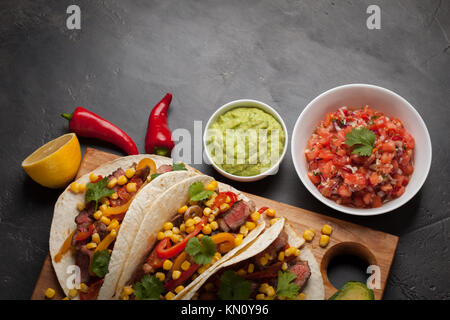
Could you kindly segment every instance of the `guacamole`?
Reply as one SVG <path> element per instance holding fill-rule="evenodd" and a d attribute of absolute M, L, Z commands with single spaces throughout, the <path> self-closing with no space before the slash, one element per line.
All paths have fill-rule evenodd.
<path fill-rule="evenodd" d="M 253 176 L 264 172 L 272 167 L 279 159 L 283 151 L 286 137 L 282 126 L 272 115 L 256 107 L 237 107 L 226 112 L 218 117 L 216 121 L 212 123 L 208 129 L 207 148 L 214 162 L 222 169 L 231 174 L 241 176 Z"/>

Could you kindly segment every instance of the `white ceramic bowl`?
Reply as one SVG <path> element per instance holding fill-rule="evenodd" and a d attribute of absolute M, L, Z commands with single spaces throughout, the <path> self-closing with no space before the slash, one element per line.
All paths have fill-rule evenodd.
<path fill-rule="evenodd" d="M 389 212 L 398 208 L 410 200 L 420 189 L 424 183 L 430 170 L 432 155 L 432 149 L 430 137 L 425 124 L 418 112 L 414 109 L 410 103 L 394 92 L 377 86 L 364 84 L 349 84 L 332 89 L 321 94 L 308 104 L 296 122 L 292 136 L 291 147 L 293 162 L 298 175 L 308 190 L 319 200 L 330 207 L 342 212 L 354 215 L 367 216 L 377 215 Z M 343 106 L 357 107 L 368 105 L 373 109 L 381 112 L 391 117 L 399 118 L 403 123 L 406 129 L 415 138 L 414 165 L 414 172 L 404 194 L 399 198 L 389 201 L 378 208 L 366 209 L 354 208 L 338 204 L 322 195 L 307 176 L 307 164 L 304 153 L 307 142 L 318 123 L 323 120 L 328 112 L 332 112 Z"/>
<path fill-rule="evenodd" d="M 284 158 L 287 150 L 288 142 L 288 132 L 285 124 L 283 120 L 276 110 L 264 103 L 256 100 L 246 99 L 240 99 L 227 103 L 216 110 L 207 123 L 205 129 L 203 139 L 204 150 L 208 160 L 212 165 L 220 174 L 229 179 L 241 182 L 251 182 L 260 180 L 270 175 L 276 174 L 280 164 Z M 236 108 L 239 107 L 255 107 L 261 109 L 274 117 L 281 125 L 285 133 L 285 143 L 283 147 L 283 151 L 279 159 L 271 168 L 264 172 L 254 176 L 239 176 L 228 173 L 215 164 L 207 148 L 207 132 L 211 124 L 215 122 L 219 116 L 232 109 Z"/>

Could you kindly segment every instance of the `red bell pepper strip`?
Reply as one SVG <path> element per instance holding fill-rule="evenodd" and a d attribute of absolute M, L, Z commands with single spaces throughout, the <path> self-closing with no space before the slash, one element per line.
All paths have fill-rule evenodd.
<path fill-rule="evenodd" d="M 89 227 L 88 231 L 79 232 L 75 237 L 75 240 L 80 241 L 84 240 L 91 236 L 93 232 L 93 229 L 94 227 L 92 223 Z"/>
<path fill-rule="evenodd" d="M 218 208 L 224 203 L 226 202 L 226 198 L 229 197 L 230 199 L 229 205 L 231 206 L 232 205 L 237 201 L 237 197 L 236 194 L 230 191 L 228 192 L 220 192 L 216 197 L 214 202 L 212 206 L 213 209 Z"/>
<path fill-rule="evenodd" d="M 81 107 L 77 107 L 72 114 L 64 113 L 60 115 L 68 120 L 69 120 L 69 129 L 73 132 L 80 136 L 88 138 L 96 138 L 113 144 L 119 147 L 129 155 L 135 155 L 139 153 L 135 143 L 133 141 L 126 133 L 112 123 L 89 111 Z"/>
<path fill-rule="evenodd" d="M 169 259 L 175 256 L 184 250 L 189 240 L 190 239 L 198 234 L 203 228 L 207 221 L 208 217 L 204 216 L 200 222 L 196 226 L 193 232 L 187 235 L 183 241 L 173 246 L 170 246 L 170 238 L 166 237 L 159 242 L 156 247 L 156 251 L 158 258 L 165 259 Z"/>
<path fill-rule="evenodd" d="M 198 266 L 200 265 L 193 263 L 189 269 L 181 273 L 180 277 L 179 278 L 175 280 L 171 280 L 166 283 L 165 286 L 166 291 L 170 291 L 174 289 L 180 285 L 194 274 L 194 272 L 200 267 Z"/>
<path fill-rule="evenodd" d="M 152 110 L 149 117 L 148 122 L 148 126 L 146 135 L 145 140 L 145 149 L 146 153 L 151 154 L 156 154 L 164 156 L 170 155 L 171 151 L 174 147 L 174 141 L 173 143 L 171 132 L 167 121 L 168 113 L 168 109 L 170 105 L 172 98 L 172 93 L 167 93 L 164 97 Z"/>
<path fill-rule="evenodd" d="M 262 207 L 257 211 L 261 214 L 262 214 L 268 209 L 270 208 L 268 207 Z"/>

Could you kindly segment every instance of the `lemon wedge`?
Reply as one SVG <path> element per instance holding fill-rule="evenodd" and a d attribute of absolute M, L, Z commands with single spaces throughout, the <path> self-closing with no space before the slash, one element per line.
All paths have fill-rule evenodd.
<path fill-rule="evenodd" d="M 26 158 L 22 163 L 22 167 L 33 180 L 43 186 L 51 188 L 60 188 L 69 184 L 75 176 L 79 168 L 81 160 L 81 153 L 79 141 L 74 133 L 70 133 L 62 136 L 47 143 L 39 148 Z"/>

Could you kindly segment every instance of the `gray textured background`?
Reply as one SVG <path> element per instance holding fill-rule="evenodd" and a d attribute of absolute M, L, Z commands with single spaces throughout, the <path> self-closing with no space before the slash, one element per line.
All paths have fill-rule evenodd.
<path fill-rule="evenodd" d="M 354 0 L 254 1 L 87 1 L 77 0 L 65 1 L 1 0 L 0 7 L 0 137 L 1 159 L 0 209 L 0 298 L 29 298 L 47 252 L 52 209 L 59 192 L 42 188 L 29 179 L 20 167 L 21 161 L 37 147 L 67 131 L 67 122 L 58 115 L 81 105 L 104 116 L 127 131 L 142 151 L 149 110 L 168 90 L 174 94 L 170 115 L 170 127 L 192 129 L 194 120 L 206 121 L 217 107 L 236 98 L 252 98 L 264 101 L 277 109 L 291 133 L 297 117 L 308 102 L 323 91 L 342 84 L 359 82 L 375 84 L 391 89 L 408 99 L 418 110 L 428 126 L 433 144 L 433 164 L 428 180 L 419 194 L 405 206 L 387 215 L 369 218 L 350 217 L 327 208 L 310 195 L 296 175 L 289 152 L 277 175 L 253 184 L 232 184 L 240 189 L 398 235 L 400 242 L 385 294 L 386 299 L 450 299 L 449 206 L 449 176 L 450 38 L 450 0 L 358 1 Z M 78 4 L 82 11 L 82 31 L 66 30 L 66 9 L 69 4 Z M 382 30 L 370 32 L 366 27 L 368 4 L 379 4 L 382 10 Z M 118 149 L 96 141 L 82 139 L 83 149 L 88 145 L 121 154 Z M 206 165 L 198 165 L 199 170 L 218 176 Z"/>

